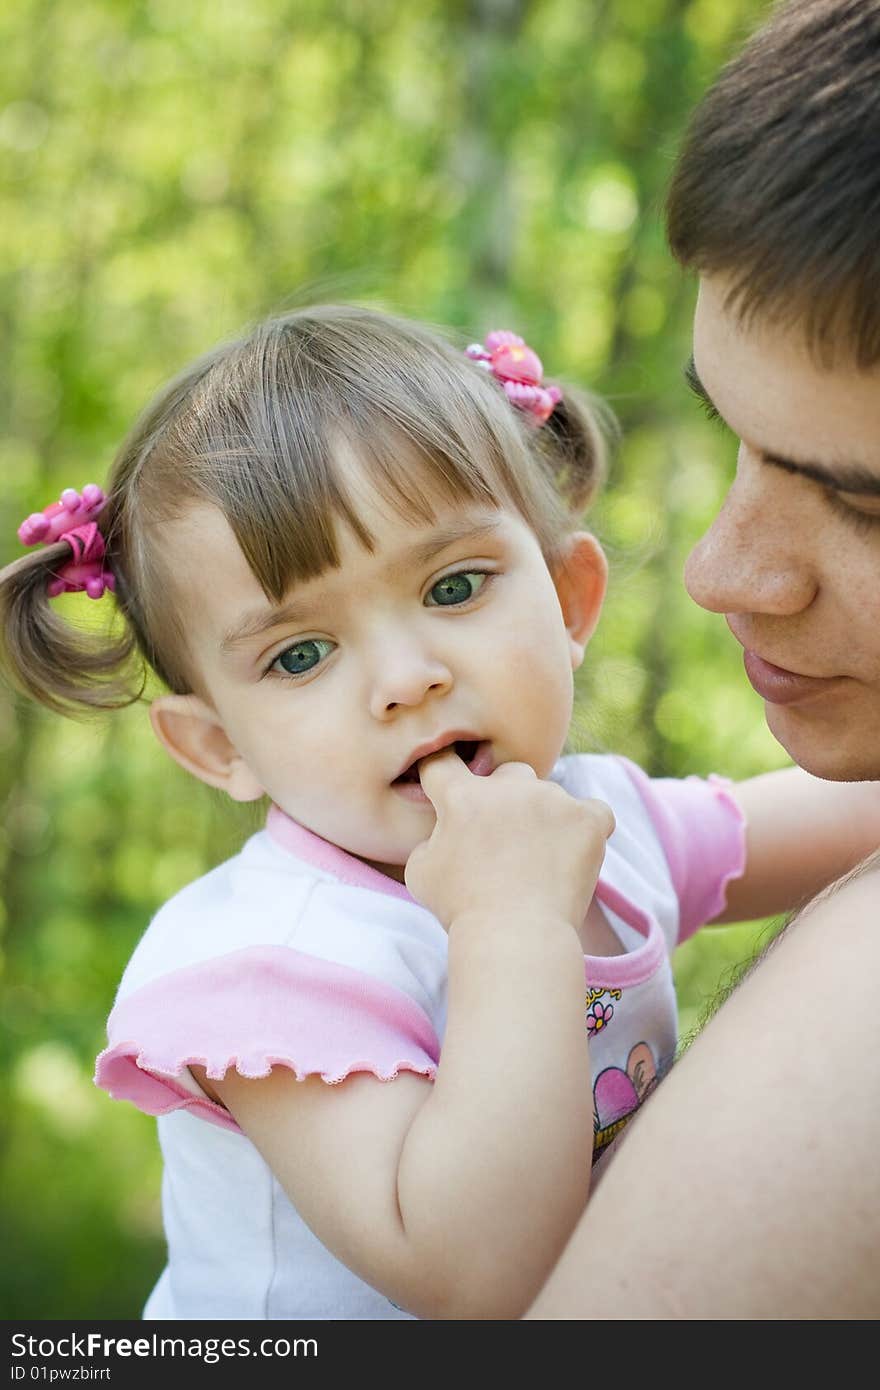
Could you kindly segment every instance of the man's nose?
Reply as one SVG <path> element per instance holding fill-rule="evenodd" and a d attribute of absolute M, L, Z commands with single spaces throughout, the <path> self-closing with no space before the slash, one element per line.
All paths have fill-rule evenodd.
<path fill-rule="evenodd" d="M 810 558 L 808 539 L 811 522 L 804 516 L 801 523 L 790 476 L 770 477 L 772 465 L 756 462 L 739 472 L 715 521 L 691 552 L 685 564 L 684 581 L 689 595 L 703 608 L 718 613 L 757 613 L 782 616 L 797 614 L 809 606 L 816 594 L 817 582 Z"/>
<path fill-rule="evenodd" d="M 387 720 L 401 707 L 414 707 L 422 703 L 426 698 L 446 693 L 452 688 L 453 680 L 449 667 L 441 657 L 419 641 L 398 637 L 381 642 L 374 658 L 374 672 L 370 697 L 370 712 L 376 720 Z"/>

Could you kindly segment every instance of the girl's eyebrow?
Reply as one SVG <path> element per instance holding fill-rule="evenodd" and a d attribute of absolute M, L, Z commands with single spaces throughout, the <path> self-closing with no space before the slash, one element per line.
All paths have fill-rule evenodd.
<path fill-rule="evenodd" d="M 277 626 L 303 624 L 320 600 L 320 596 L 316 593 L 307 605 L 304 601 L 294 600 L 277 608 L 253 610 L 242 615 L 239 621 L 226 632 L 220 643 L 220 652 L 225 655 L 242 645 Z"/>
<path fill-rule="evenodd" d="M 466 541 L 470 542 L 488 537 L 497 531 L 503 520 L 501 513 L 484 513 L 476 517 L 472 514 L 456 522 L 451 522 L 434 530 L 429 537 L 403 550 L 390 567 L 394 570 L 405 570 L 413 566 L 417 568 L 427 563 L 443 550 L 452 545 Z"/>
<path fill-rule="evenodd" d="M 795 460 L 766 449 L 757 449 L 762 461 L 769 465 L 793 474 L 801 475 L 835 491 L 867 496 L 880 496 L 880 476 L 869 468 L 857 463 L 840 463 L 830 467 L 813 461 Z M 698 375 L 692 355 L 684 368 L 684 375 L 687 385 L 712 415 L 722 419 Z"/>
<path fill-rule="evenodd" d="M 227 654 L 235 648 L 277 626 L 301 624 L 308 620 L 323 600 L 323 593 L 316 588 L 307 598 L 295 598 L 279 607 L 254 609 L 241 615 L 239 619 L 225 634 L 220 643 L 220 653 Z M 391 569 L 396 572 L 423 566 L 452 544 L 482 539 L 491 536 L 501 526 L 502 516 L 486 514 L 477 518 L 471 517 L 436 529 L 429 537 L 403 550 L 394 560 Z"/>

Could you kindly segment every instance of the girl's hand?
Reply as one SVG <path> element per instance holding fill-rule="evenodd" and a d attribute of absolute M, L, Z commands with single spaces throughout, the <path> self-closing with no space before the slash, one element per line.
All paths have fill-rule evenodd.
<path fill-rule="evenodd" d="M 233 1068 L 210 1085 L 257 1148 L 317 1238 L 360 1277 L 418 1316 L 429 1319 L 508 1319 L 521 1317 L 549 1275 L 588 1200 L 594 1131 L 590 1052 L 585 1024 L 583 954 L 576 934 L 594 887 L 614 818 L 600 802 L 581 803 L 522 764 L 505 764 L 487 778 L 475 777 L 449 749 L 421 763 L 422 784 L 437 812 L 434 834 L 410 855 L 405 878 L 412 892 L 452 930 L 450 934 L 448 1016 L 435 1080 L 403 1069 L 393 1082 L 359 1072 L 334 1085 L 278 1067 L 262 1080 L 243 1077 Z M 511 1019 L 524 1019 L 528 1027 L 511 1027 Z"/>
<path fill-rule="evenodd" d="M 487 777 L 475 776 L 450 748 L 422 760 L 419 770 L 422 788 L 435 807 L 437 820 L 431 836 L 412 852 L 405 868 L 405 882 L 411 893 L 448 928 L 464 915 L 526 916 L 537 923 L 558 917 L 578 928 L 589 906 L 604 857 L 606 840 L 615 827 L 610 807 L 597 800 L 578 801 L 553 782 L 539 780 L 530 765 L 506 762 Z"/>

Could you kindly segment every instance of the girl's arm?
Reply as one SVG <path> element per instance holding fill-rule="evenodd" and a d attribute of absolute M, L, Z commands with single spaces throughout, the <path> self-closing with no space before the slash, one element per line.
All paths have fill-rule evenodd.
<path fill-rule="evenodd" d="M 331 1087 L 316 1077 L 298 1083 L 292 1073 L 278 1067 L 266 1080 L 250 1081 L 233 1072 L 212 1086 L 261 1153 L 304 1219 L 333 1254 L 397 1304 L 424 1318 L 513 1318 L 523 1312 L 556 1262 L 588 1196 L 593 1128 L 590 1076 L 585 1042 L 583 962 L 574 933 L 549 922 L 543 944 L 531 930 L 507 934 L 504 923 L 471 923 L 452 928 L 450 943 L 450 1013 L 436 1082 L 405 1072 L 387 1083 L 363 1073 Z"/>
<path fill-rule="evenodd" d="M 742 877 L 728 884 L 726 910 L 714 920 L 717 924 L 751 920 L 795 909 L 861 862 L 880 845 L 880 783 L 836 783 L 820 780 L 796 767 L 759 776 L 736 785 L 732 790 L 746 818 L 746 869 Z"/>
<path fill-rule="evenodd" d="M 593 891 L 613 818 L 600 804 L 579 802 L 521 765 L 507 764 L 488 778 L 475 778 L 449 751 L 422 765 L 422 784 L 438 812 L 434 835 L 410 857 L 406 882 L 449 930 L 449 1016 L 435 1084 L 408 1072 L 387 1083 L 362 1073 L 332 1087 L 315 1078 L 300 1083 L 281 1067 L 265 1080 L 248 1080 L 234 1073 L 204 1086 L 225 1104 L 261 1153 L 319 1239 L 350 1268 L 407 1310 L 428 1318 L 515 1318 L 523 1312 L 556 1261 L 588 1197 L 593 1132 L 592 1093 L 584 1013 L 584 961 L 576 932 Z"/>

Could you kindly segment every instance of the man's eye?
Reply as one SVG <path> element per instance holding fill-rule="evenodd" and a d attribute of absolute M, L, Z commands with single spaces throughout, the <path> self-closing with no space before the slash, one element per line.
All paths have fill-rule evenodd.
<path fill-rule="evenodd" d="M 335 644 L 325 639 L 308 639 L 295 643 L 280 653 L 273 661 L 268 669 L 284 676 L 294 676 L 307 673 L 315 668 L 323 658 L 334 649 Z"/>
<path fill-rule="evenodd" d="M 858 529 L 864 530 L 880 524 L 880 499 L 872 500 L 858 494 L 844 494 L 836 489 L 828 489 L 827 496 L 834 509 Z M 851 496 L 853 501 L 846 501 L 847 496 Z"/>
<path fill-rule="evenodd" d="M 723 434 L 730 434 L 730 426 L 709 399 L 708 396 L 701 396 L 698 392 L 694 392 L 694 398 L 706 419 L 712 421 L 712 425 L 716 425 Z"/>
<path fill-rule="evenodd" d="M 838 490 L 837 495 L 844 504 L 851 509 L 865 516 L 880 519 L 880 497 L 874 497 Z"/>
<path fill-rule="evenodd" d="M 446 575 L 432 586 L 425 601 L 427 606 L 451 606 L 463 604 L 476 596 L 490 576 L 485 572 L 469 571 Z"/>
<path fill-rule="evenodd" d="M 719 424 L 723 430 L 727 430 L 727 426 L 714 404 L 706 392 L 697 374 L 692 358 L 684 368 L 684 379 L 689 389 L 695 398 L 700 408 L 709 420 Z"/>

